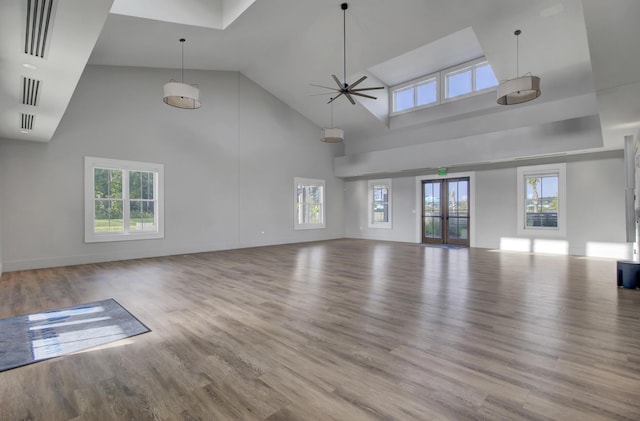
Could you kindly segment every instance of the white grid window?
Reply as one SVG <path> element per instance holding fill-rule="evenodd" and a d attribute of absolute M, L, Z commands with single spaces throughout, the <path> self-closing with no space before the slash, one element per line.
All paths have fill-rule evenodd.
<path fill-rule="evenodd" d="M 521 167 L 517 168 L 518 182 L 518 235 L 566 236 L 566 195 L 565 182 L 566 163 L 555 164 Z"/>
<path fill-rule="evenodd" d="M 445 69 L 433 74 L 426 76 L 392 87 L 390 98 L 390 115 L 392 116 L 441 104 L 441 103 L 464 98 L 497 88 L 498 82 L 489 63 L 483 57 L 457 66 Z"/>
<path fill-rule="evenodd" d="M 163 219 L 163 164 L 158 164 L 89 157 L 85 157 L 85 242 L 100 242 L 164 238 Z"/>
<path fill-rule="evenodd" d="M 298 230 L 305 229 L 321 229 L 326 227 L 325 221 L 324 210 L 325 180 L 301 178 L 296 177 L 294 180 L 294 192 L 295 196 L 294 207 L 295 211 L 294 218 L 294 229 Z"/>
<path fill-rule="evenodd" d="M 391 179 L 382 179 L 378 180 L 372 180 L 368 181 L 368 195 L 369 221 L 368 226 L 371 228 L 392 228 L 392 198 Z"/>

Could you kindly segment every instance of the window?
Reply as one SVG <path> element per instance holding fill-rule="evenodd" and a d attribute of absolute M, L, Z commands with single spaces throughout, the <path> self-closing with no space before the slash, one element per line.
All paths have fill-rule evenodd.
<path fill-rule="evenodd" d="M 437 75 L 431 75 L 410 83 L 400 86 L 393 90 L 393 95 L 392 114 L 436 104 L 439 102 Z"/>
<path fill-rule="evenodd" d="M 480 58 L 415 80 L 391 88 L 391 115 L 397 114 L 439 104 L 445 101 L 459 99 L 497 87 L 498 83 L 490 65 L 484 58 Z M 440 89 L 441 84 L 445 89 Z"/>
<path fill-rule="evenodd" d="M 551 164 L 518 168 L 518 234 L 523 235 L 541 235 L 564 236 L 566 232 L 565 221 L 566 206 L 565 195 L 565 164 Z"/>
<path fill-rule="evenodd" d="M 470 93 L 472 92 L 472 68 L 467 68 L 454 72 L 446 74 L 447 98 L 452 98 Z"/>
<path fill-rule="evenodd" d="M 435 77 L 421 79 L 418 81 L 405 86 L 393 91 L 393 112 L 399 112 L 409 110 L 413 108 L 422 107 L 426 105 L 435 104 L 438 102 L 438 83 Z"/>
<path fill-rule="evenodd" d="M 415 107 L 415 103 L 414 99 L 415 93 L 415 87 L 411 85 L 410 87 L 394 92 L 394 97 L 395 111 L 403 111 Z"/>
<path fill-rule="evenodd" d="M 391 179 L 383 179 L 381 180 L 370 180 L 368 183 L 369 222 L 368 226 L 371 228 L 391 228 L 391 207 L 392 203 L 391 198 Z"/>
<path fill-rule="evenodd" d="M 499 84 L 488 62 L 483 60 L 477 60 L 472 62 L 444 71 L 444 76 L 446 88 L 446 99 L 451 99 L 468 95 L 478 92 L 493 88 Z"/>
<path fill-rule="evenodd" d="M 163 238 L 163 164 L 157 164 L 90 157 L 85 157 L 85 242 L 99 242 Z"/>
<path fill-rule="evenodd" d="M 318 229 L 325 228 L 324 207 L 324 201 L 325 181 L 321 180 L 301 178 L 295 177 L 294 182 L 295 206 L 294 229 L 298 230 L 303 229 Z"/>
<path fill-rule="evenodd" d="M 483 62 L 474 66 L 475 78 L 475 91 L 481 91 L 495 87 L 499 84 L 489 63 L 487 62 Z"/>
<path fill-rule="evenodd" d="M 430 104 L 438 102 L 437 84 L 435 79 L 416 85 L 416 106 L 421 106 Z"/>

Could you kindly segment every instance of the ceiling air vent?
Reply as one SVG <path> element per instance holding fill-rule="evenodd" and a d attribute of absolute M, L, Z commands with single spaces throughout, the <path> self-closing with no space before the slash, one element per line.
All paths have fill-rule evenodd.
<path fill-rule="evenodd" d="M 34 121 L 35 117 L 33 114 L 21 113 L 21 129 L 24 130 L 32 130 L 33 128 Z"/>
<path fill-rule="evenodd" d="M 45 58 L 48 48 L 48 41 L 50 37 L 50 26 L 52 23 L 53 12 L 58 0 L 26 0 L 25 38 L 24 49 L 25 54 L 27 54 L 38 57 Z"/>
<path fill-rule="evenodd" d="M 39 80 L 26 77 L 23 76 L 22 81 L 22 104 L 27 105 L 33 106 L 37 106 L 38 104 L 39 90 L 41 85 L 41 81 Z"/>

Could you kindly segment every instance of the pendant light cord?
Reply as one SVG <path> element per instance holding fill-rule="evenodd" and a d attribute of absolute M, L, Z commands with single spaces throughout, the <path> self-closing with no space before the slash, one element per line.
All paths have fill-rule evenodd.
<path fill-rule="evenodd" d="M 181 69 L 181 82 L 184 83 L 184 39 L 181 39 L 182 48 L 182 52 Z"/>
<path fill-rule="evenodd" d="M 346 2 L 343 7 L 343 78 L 344 76 L 343 82 L 346 88 L 348 86 L 346 80 L 346 6 Z"/>
<path fill-rule="evenodd" d="M 520 77 L 519 76 L 519 36 L 521 33 L 521 29 L 520 31 L 519 29 L 514 32 L 514 35 L 516 35 L 516 78 Z"/>
<path fill-rule="evenodd" d="M 334 128 L 333 119 L 333 99 L 335 98 L 331 98 L 332 101 L 330 105 L 331 105 L 331 128 Z"/>
<path fill-rule="evenodd" d="M 519 77 L 519 36 L 516 36 L 516 48 L 517 54 L 516 52 L 517 66 L 516 77 Z"/>

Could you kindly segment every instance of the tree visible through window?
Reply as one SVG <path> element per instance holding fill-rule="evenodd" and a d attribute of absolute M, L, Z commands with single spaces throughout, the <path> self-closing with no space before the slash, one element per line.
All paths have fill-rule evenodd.
<path fill-rule="evenodd" d="M 151 231 L 155 230 L 155 174 L 151 172 L 139 171 L 129 171 L 129 193 L 130 215 L 130 230 L 135 231 Z"/>
<path fill-rule="evenodd" d="M 94 200 L 94 207 L 95 211 L 94 222 L 94 232 L 123 232 L 123 207 L 122 184 L 122 170 L 99 168 L 94 168 L 94 189 L 95 193 Z"/>
<path fill-rule="evenodd" d="M 566 237 L 566 163 L 561 163 L 521 167 L 517 167 L 517 193 L 518 197 L 517 212 L 517 234 L 525 236 L 558 237 Z"/>
<path fill-rule="evenodd" d="M 325 184 L 324 180 L 318 180 L 299 178 L 295 177 L 294 183 L 296 199 L 295 204 L 295 218 L 294 229 L 306 229 L 325 228 L 324 213 L 324 192 Z"/>
<path fill-rule="evenodd" d="M 159 164 L 154 164 L 87 157 L 85 157 L 85 242 L 105 241 L 115 241 L 148 238 L 163 238 L 161 213 L 162 205 L 161 194 L 163 166 Z"/>
<path fill-rule="evenodd" d="M 539 176 L 528 176 L 525 178 L 526 182 L 526 189 L 525 210 L 526 214 L 525 223 L 525 227 L 547 227 L 558 228 L 558 175 L 541 175 Z"/>

